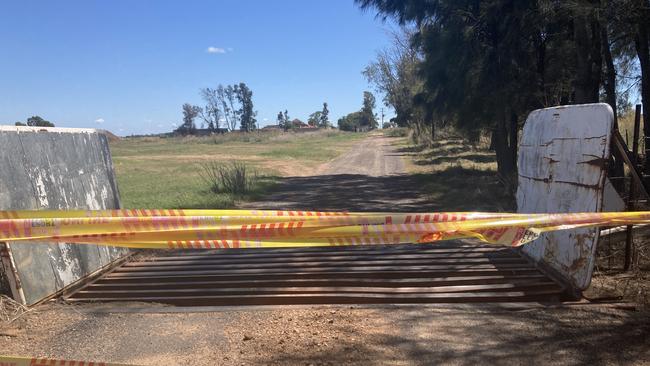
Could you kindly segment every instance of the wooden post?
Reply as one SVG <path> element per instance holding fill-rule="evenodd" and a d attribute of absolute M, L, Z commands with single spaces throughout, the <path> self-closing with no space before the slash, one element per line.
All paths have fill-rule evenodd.
<path fill-rule="evenodd" d="M 640 125 L 641 105 L 636 105 L 632 148 L 631 165 L 631 170 L 637 168 L 638 156 Z M 624 271 L 628 271 L 632 268 L 634 251 L 633 232 L 633 225 L 627 225 L 627 233 L 625 251 L 625 256 Z M 634 179 L 630 179 L 629 193 L 627 199 L 627 207 L 628 211 L 634 211 L 634 202 L 636 194 L 636 183 Z"/>
<path fill-rule="evenodd" d="M 634 186 L 640 188 L 640 193 L 642 193 L 643 197 L 650 201 L 650 194 L 644 185 L 642 180 L 643 174 L 638 166 L 633 166 L 631 159 L 631 153 L 627 146 L 625 143 L 624 139 L 618 131 L 614 131 L 613 139 L 615 152 L 622 157 L 623 161 L 630 167 L 631 179 L 635 181 L 636 185 Z"/>

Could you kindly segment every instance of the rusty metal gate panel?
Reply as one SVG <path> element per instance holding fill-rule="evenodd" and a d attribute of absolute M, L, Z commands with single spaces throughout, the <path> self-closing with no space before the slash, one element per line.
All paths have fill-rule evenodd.
<path fill-rule="evenodd" d="M 526 120 L 519 149 L 517 205 L 518 211 L 524 213 L 567 212 L 602 212 L 604 187 L 606 176 L 606 164 L 610 155 L 609 147 L 613 125 L 613 113 L 609 105 L 602 103 L 547 108 L 533 111 Z M 587 228 L 546 233 L 532 243 L 525 245 L 521 250 L 535 262 L 550 268 L 564 279 L 576 290 L 585 290 L 590 284 L 599 232 L 599 228 Z"/>

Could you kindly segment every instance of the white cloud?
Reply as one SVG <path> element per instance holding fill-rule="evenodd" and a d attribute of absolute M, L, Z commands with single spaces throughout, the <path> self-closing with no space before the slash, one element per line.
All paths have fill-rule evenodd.
<path fill-rule="evenodd" d="M 100 117 L 100 118 L 97 119 L 93 122 L 100 124 L 104 123 L 105 121 L 104 119 Z"/>
<path fill-rule="evenodd" d="M 212 46 L 211 46 L 206 49 L 207 54 L 208 53 L 213 54 L 222 54 L 226 53 L 226 49 Z"/>

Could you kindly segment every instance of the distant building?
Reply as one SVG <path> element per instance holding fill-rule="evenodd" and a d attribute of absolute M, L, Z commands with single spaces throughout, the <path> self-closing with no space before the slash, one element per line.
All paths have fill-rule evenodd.
<path fill-rule="evenodd" d="M 295 132 L 299 130 L 303 132 L 307 132 L 309 130 L 314 130 L 319 128 L 317 127 L 309 125 L 296 118 L 290 122 L 290 126 L 289 130 Z M 281 126 L 277 124 L 275 125 L 268 125 L 260 129 L 266 131 L 281 131 L 285 129 Z"/>
<path fill-rule="evenodd" d="M 297 129 L 314 129 L 318 128 L 315 126 L 311 126 L 307 124 L 296 118 L 297 119 L 292 120 L 291 123 L 292 128 Z"/>

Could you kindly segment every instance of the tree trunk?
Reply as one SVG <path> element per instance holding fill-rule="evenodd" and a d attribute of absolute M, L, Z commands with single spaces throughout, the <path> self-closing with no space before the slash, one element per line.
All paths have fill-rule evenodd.
<path fill-rule="evenodd" d="M 601 48 L 600 25 L 596 20 L 592 20 L 590 15 L 581 13 L 575 15 L 574 24 L 574 41 L 576 53 L 576 78 L 574 84 L 575 93 L 574 102 L 578 104 L 598 102 L 599 97 L 600 77 L 602 65 Z"/>
<path fill-rule="evenodd" d="M 493 143 L 496 154 L 498 175 L 504 184 L 506 189 L 513 192 L 516 173 L 516 167 L 514 162 L 510 144 L 508 142 L 508 129 L 504 119 L 500 119 L 493 133 Z"/>
<path fill-rule="evenodd" d="M 609 41 L 607 28 L 604 24 L 601 30 L 601 36 L 603 56 L 606 68 L 605 74 L 604 87 L 606 101 L 612 108 L 614 115 L 614 123 L 615 129 L 618 129 L 617 108 L 616 81 L 616 70 L 614 64 Z M 624 166 L 623 162 L 620 158 L 614 158 L 613 163 L 609 168 L 609 176 L 618 177 L 624 177 Z M 622 192 L 624 188 L 624 180 L 620 179 L 612 180 L 612 185 L 620 192 Z"/>
<path fill-rule="evenodd" d="M 616 72 L 611 52 L 608 36 L 607 28 L 604 25 L 601 30 L 602 48 L 606 68 L 604 86 L 606 101 L 611 107 L 614 112 L 614 124 L 616 128 L 618 128 L 617 117 L 617 107 L 616 84 Z"/>
<path fill-rule="evenodd" d="M 595 103 L 599 102 L 600 96 L 601 79 L 602 79 L 603 60 L 602 55 L 603 41 L 601 37 L 601 28 L 604 28 L 598 20 L 592 20 L 590 26 L 592 43 L 591 44 L 591 85 L 591 97 L 593 102 Z"/>
<path fill-rule="evenodd" d="M 516 174 L 517 166 L 518 142 L 518 130 L 519 132 L 518 123 L 518 118 L 517 114 L 513 112 L 511 115 L 511 119 L 509 129 L 509 136 L 510 134 L 509 143 L 509 147 L 513 169 L 513 173 Z"/>
<path fill-rule="evenodd" d="M 574 84 L 575 98 L 575 103 L 585 103 L 589 101 L 590 80 L 589 49 L 588 38 L 586 28 L 586 20 L 584 16 L 577 16 L 574 20 L 574 37 L 576 57 L 576 78 Z"/>
<path fill-rule="evenodd" d="M 537 52 L 537 65 L 536 69 L 538 76 L 538 87 L 540 92 L 544 99 L 538 103 L 539 107 L 548 107 L 548 99 L 546 93 L 546 76 L 545 74 L 546 70 L 545 66 L 546 62 L 546 43 L 543 39 L 540 33 L 538 43 L 536 48 Z"/>
<path fill-rule="evenodd" d="M 435 139 L 435 123 L 432 119 L 431 124 L 431 141 L 433 142 Z"/>
<path fill-rule="evenodd" d="M 420 124 L 419 122 L 415 122 L 414 125 L 415 128 L 413 129 L 415 130 L 414 135 L 414 142 L 419 145 L 421 142 L 420 128 Z"/>
<path fill-rule="evenodd" d="M 496 141 L 497 137 L 495 136 L 496 134 L 496 128 L 493 128 L 491 131 L 490 140 L 489 151 L 495 151 L 496 149 Z"/>
<path fill-rule="evenodd" d="M 645 140 L 645 152 L 644 175 L 650 175 L 650 145 L 650 123 L 645 122 L 650 118 L 650 58 L 649 29 L 648 25 L 644 19 L 642 19 L 637 26 L 637 34 L 635 38 L 635 44 L 641 71 L 641 93 L 643 108 L 643 129 Z"/>

